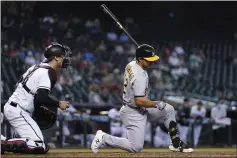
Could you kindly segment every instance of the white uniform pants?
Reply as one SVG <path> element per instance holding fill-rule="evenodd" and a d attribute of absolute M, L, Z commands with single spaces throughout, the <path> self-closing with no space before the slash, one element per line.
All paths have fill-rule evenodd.
<path fill-rule="evenodd" d="M 40 141 L 44 142 L 44 139 L 41 131 L 39 127 L 36 122 L 35 122 L 31 116 L 31 114 L 27 112 L 22 109 L 17 105 L 17 107 L 15 107 L 9 104 L 9 102 L 5 104 L 4 109 L 4 114 L 7 119 L 17 134 L 22 138 L 27 138 L 33 141 Z M 45 144 L 43 143 L 36 143 L 39 145 L 42 145 L 45 149 Z M 35 147 L 37 147 L 37 146 L 35 143 Z M 33 145 L 31 144 L 30 144 L 31 146 Z"/>

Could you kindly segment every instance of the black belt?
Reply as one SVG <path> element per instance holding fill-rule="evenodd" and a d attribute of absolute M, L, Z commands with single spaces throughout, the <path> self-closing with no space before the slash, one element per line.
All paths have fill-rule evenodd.
<path fill-rule="evenodd" d="M 24 109 L 16 103 L 11 101 L 9 104 L 14 107 L 17 107 L 17 105 L 22 109 L 27 112 L 30 113 L 29 111 Z"/>
<path fill-rule="evenodd" d="M 135 107 L 125 104 L 123 104 L 123 106 L 127 106 L 133 109 L 142 109 L 139 107 Z"/>
<path fill-rule="evenodd" d="M 125 104 L 123 104 L 123 106 L 127 106 L 133 109 L 140 111 L 140 112 L 143 116 L 147 111 L 147 110 L 140 107 L 133 107 L 129 105 Z"/>

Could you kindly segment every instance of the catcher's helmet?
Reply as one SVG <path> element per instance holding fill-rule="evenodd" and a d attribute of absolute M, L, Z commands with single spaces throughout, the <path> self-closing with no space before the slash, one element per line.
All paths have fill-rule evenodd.
<path fill-rule="evenodd" d="M 42 62 L 48 62 L 52 60 L 55 56 L 62 57 L 63 57 L 63 61 L 62 66 L 64 68 L 68 68 L 66 67 L 70 66 L 71 62 L 72 52 L 70 48 L 68 46 L 59 44 L 58 43 L 54 43 L 50 45 L 45 49 L 44 55 L 46 59 Z"/>
<path fill-rule="evenodd" d="M 155 61 L 159 59 L 159 58 L 155 53 L 155 49 L 151 46 L 147 44 L 143 44 L 139 46 L 138 47 L 136 51 L 136 58 L 137 60 L 140 56 L 141 57 L 148 61 Z"/>

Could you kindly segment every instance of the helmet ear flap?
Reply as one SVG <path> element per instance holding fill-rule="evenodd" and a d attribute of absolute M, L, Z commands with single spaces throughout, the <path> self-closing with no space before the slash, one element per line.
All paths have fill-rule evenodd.
<path fill-rule="evenodd" d="M 138 62 L 143 58 L 139 56 L 138 57 L 137 55 L 136 59 Z"/>
<path fill-rule="evenodd" d="M 136 57 L 136 61 L 139 61 L 139 58 L 141 57 Z"/>

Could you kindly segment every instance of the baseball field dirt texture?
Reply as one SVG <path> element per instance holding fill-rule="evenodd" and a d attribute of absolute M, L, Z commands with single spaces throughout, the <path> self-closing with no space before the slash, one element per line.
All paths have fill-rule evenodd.
<path fill-rule="evenodd" d="M 160 149 L 156 148 L 150 149 L 143 149 L 143 151 L 139 153 L 130 153 L 123 151 L 119 149 L 101 149 L 99 153 L 93 153 L 88 149 L 80 149 L 82 148 L 76 149 L 68 149 L 64 148 L 62 149 L 59 148 L 55 149 L 50 149 L 49 153 L 44 155 L 34 155 L 18 154 L 6 153 L 0 157 L 7 158 L 13 157 L 22 158 L 43 157 L 47 158 L 52 157 L 70 157 L 74 158 L 93 157 L 104 157 L 102 158 L 111 157 L 178 157 L 182 158 L 187 157 L 204 157 L 217 158 L 228 157 L 237 158 L 237 149 L 235 148 L 199 148 L 195 149 L 193 153 L 179 153 L 170 151 L 167 149 Z"/>

